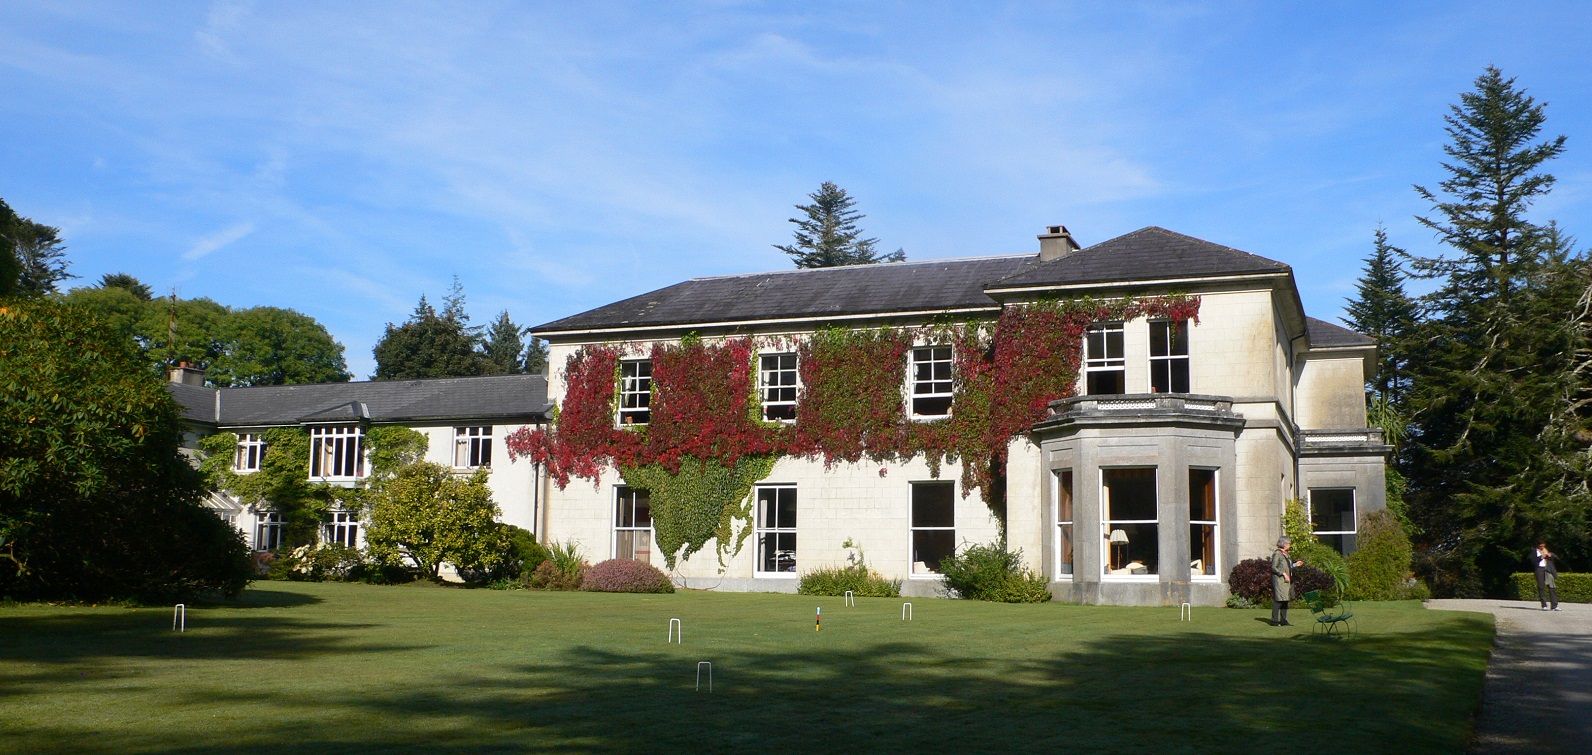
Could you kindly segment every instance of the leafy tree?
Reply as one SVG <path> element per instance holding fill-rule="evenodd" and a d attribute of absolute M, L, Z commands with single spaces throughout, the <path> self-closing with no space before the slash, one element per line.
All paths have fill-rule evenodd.
<path fill-rule="evenodd" d="M 1409 482 L 1409 514 L 1426 545 L 1422 568 L 1436 592 L 1450 594 L 1501 594 L 1536 537 L 1549 531 L 1569 534 L 1555 543 L 1564 553 L 1584 556 L 1587 551 L 1587 496 L 1583 480 L 1568 477 L 1560 460 L 1578 449 L 1553 446 L 1568 437 L 1554 428 L 1565 404 L 1577 391 L 1575 366 L 1576 324 L 1570 314 L 1585 287 L 1585 259 L 1572 252 L 1562 234 L 1528 219 L 1527 211 L 1555 182 L 1542 166 L 1564 150 L 1564 136 L 1538 141 L 1545 118 L 1544 107 L 1490 66 L 1447 115 L 1447 178 L 1439 184 L 1440 194 L 1417 185 L 1416 192 L 1433 204 L 1433 216 L 1417 218 L 1448 248 L 1443 255 L 1410 258 L 1413 275 L 1439 281 L 1438 289 L 1420 299 L 1425 315 L 1409 356 L 1408 435 L 1404 461 Z"/>
<path fill-rule="evenodd" d="M 525 344 L 522 338 L 523 328 L 512 321 L 508 312 L 504 309 L 488 329 L 483 351 L 487 359 L 492 363 L 494 372 L 500 374 L 513 374 L 525 371 L 522 355 L 525 351 Z"/>
<path fill-rule="evenodd" d="M 102 276 L 98 285 L 101 289 L 116 288 L 125 289 L 142 301 L 149 301 L 153 299 L 153 292 L 148 285 L 143 283 L 133 275 L 125 273 L 107 273 Z"/>
<path fill-rule="evenodd" d="M 156 376 L 144 369 L 138 351 L 118 331 L 97 320 L 90 311 L 49 300 L 0 304 L 0 387 L 7 399 L 0 403 L 0 595 L 18 599 L 163 600 L 212 589 L 232 594 L 244 588 L 251 572 L 246 549 L 236 531 L 200 504 L 204 481 L 179 452 L 179 409 Z"/>
<path fill-rule="evenodd" d="M 476 340 L 467 328 L 467 320 L 461 319 L 462 301 L 457 307 L 451 300 L 440 317 L 423 295 L 410 319 L 401 325 L 388 324 L 384 334 L 373 349 L 376 362 L 375 380 L 403 380 L 427 378 L 471 376 L 489 374 L 493 364 L 476 349 Z"/>
<path fill-rule="evenodd" d="M 37 223 L 14 212 L 4 201 L 0 199 L 0 295 L 41 296 L 55 292 L 57 283 L 68 278 L 76 277 L 66 272 L 65 247 L 59 236 L 59 228 Z"/>
<path fill-rule="evenodd" d="M 1385 229 L 1379 227 L 1375 233 L 1374 251 L 1365 261 L 1365 272 L 1357 283 L 1357 298 L 1347 303 L 1345 323 L 1355 330 L 1376 340 L 1379 348 L 1379 359 L 1376 372 L 1369 384 L 1368 398 L 1372 403 L 1383 399 L 1395 406 L 1400 405 L 1409 381 L 1405 371 L 1408 358 L 1406 340 L 1417 322 L 1418 312 L 1416 302 L 1404 292 L 1403 282 L 1406 276 L 1398 257 L 1406 252 L 1389 244 Z"/>
<path fill-rule="evenodd" d="M 220 386 L 274 385 L 348 381 L 350 377 L 341 347 L 316 320 L 293 310 L 270 307 L 232 309 L 206 298 L 186 300 L 171 298 L 147 299 L 148 288 L 131 276 L 107 275 L 99 286 L 74 288 L 64 299 L 94 310 L 107 322 L 133 339 L 143 352 L 150 370 L 162 374 L 168 365 L 183 360 L 206 370 L 208 382 Z"/>
<path fill-rule="evenodd" d="M 805 214 L 805 219 L 789 218 L 797 227 L 792 245 L 773 245 L 793 258 L 797 268 L 815 268 L 905 261 L 904 250 L 881 256 L 874 250 L 878 239 L 862 238 L 863 231 L 855 224 L 866 216 L 854 210 L 855 200 L 834 183 L 825 181 L 810 197 L 814 203 L 795 206 Z"/>
<path fill-rule="evenodd" d="M 401 467 L 391 479 L 378 482 L 371 491 L 370 523 L 365 537 L 371 555 L 389 563 L 410 563 L 429 578 L 436 579 L 443 563 L 450 563 L 460 570 L 489 571 L 499 567 L 512 549 L 508 530 L 495 520 L 500 512 L 492 497 L 484 468 L 467 477 L 457 477 L 448 469 L 435 463 L 419 462 Z"/>

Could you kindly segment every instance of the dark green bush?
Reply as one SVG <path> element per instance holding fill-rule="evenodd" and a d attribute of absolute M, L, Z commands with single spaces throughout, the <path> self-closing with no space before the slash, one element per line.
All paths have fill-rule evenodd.
<path fill-rule="evenodd" d="M 1355 600 L 1398 600 L 1411 598 L 1411 564 L 1413 548 L 1407 535 L 1392 511 L 1383 510 L 1368 513 L 1361 517 L 1357 539 L 1357 548 L 1348 558 L 1350 580 L 1349 597 Z"/>
<path fill-rule="evenodd" d="M 866 566 L 850 565 L 818 568 L 803 575 L 799 582 L 798 593 L 808 595 L 841 596 L 848 590 L 861 597 L 896 597 L 900 595 L 901 581 L 886 579 Z"/>
<path fill-rule="evenodd" d="M 563 544 L 553 543 L 547 550 L 547 557 L 528 575 L 521 576 L 526 586 L 535 589 L 560 590 L 579 590 L 591 565 L 584 560 L 579 548 L 574 541 Z"/>
<path fill-rule="evenodd" d="M 1557 593 L 1561 603 L 1592 603 L 1592 573 L 1571 573 L 1565 572 L 1557 575 Z M 1536 577 L 1534 573 L 1513 573 L 1512 580 L 1517 599 L 1535 602 L 1538 598 Z"/>
<path fill-rule="evenodd" d="M 1037 603 L 1051 600 L 1046 581 L 1022 565 L 1021 550 L 1009 551 L 1003 542 L 984 545 L 973 545 L 956 554 L 941 561 L 940 570 L 945 580 L 945 587 L 951 594 L 968 599 L 1015 603 Z"/>

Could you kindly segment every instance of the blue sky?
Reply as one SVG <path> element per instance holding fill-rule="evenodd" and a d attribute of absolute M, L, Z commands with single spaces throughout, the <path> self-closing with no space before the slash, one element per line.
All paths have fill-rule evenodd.
<path fill-rule="evenodd" d="M 403 322 L 422 293 L 438 300 L 458 275 L 477 323 L 506 308 L 516 321 L 534 325 L 695 276 L 787 268 L 791 207 L 828 179 L 851 192 L 881 248 L 921 259 L 1035 251 L 1043 225 L 1064 222 L 1085 245 L 1154 224 L 1293 264 L 1309 313 L 1337 319 L 1380 221 L 1396 243 L 1421 253 L 1437 249 L 1411 217 L 1428 210 L 1410 187 L 1442 180 L 1443 114 L 1490 63 L 1548 104 L 1548 134 L 1568 134 L 1568 153 L 1550 166 L 1560 182 L 1536 213 L 1592 243 L 1592 6 L 1576 3 L 647 3 L 67 3 L 0 3 L 0 195 L 21 214 L 63 229 L 78 286 L 109 272 L 130 272 L 157 289 L 238 306 L 288 306 L 317 318 L 346 346 L 350 367 L 362 378 L 374 370 L 370 350 L 387 322 Z"/>

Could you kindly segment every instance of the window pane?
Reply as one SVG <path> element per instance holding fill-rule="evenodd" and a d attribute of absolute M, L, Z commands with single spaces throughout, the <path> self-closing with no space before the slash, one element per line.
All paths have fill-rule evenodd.
<path fill-rule="evenodd" d="M 1071 522 L 1073 518 L 1073 503 L 1072 498 L 1073 482 L 1071 470 L 1057 472 L 1058 482 L 1057 491 L 1057 522 Z"/>
<path fill-rule="evenodd" d="M 1073 524 L 1067 523 L 1059 526 L 1058 542 L 1059 562 L 1059 573 L 1066 575 L 1074 574 L 1073 557 Z"/>
<path fill-rule="evenodd" d="M 1310 490 L 1312 526 L 1315 530 L 1333 532 L 1355 532 L 1354 489 Z"/>
<path fill-rule="evenodd" d="M 1088 373 L 1086 388 L 1086 393 L 1090 395 L 1113 395 L 1125 393 L 1125 374 L 1123 370 L 1114 370 L 1110 371 L 1092 371 Z"/>
<path fill-rule="evenodd" d="M 912 488 L 912 527 L 954 527 L 954 492 L 952 483 L 913 483 Z"/>
<path fill-rule="evenodd" d="M 1216 517 L 1215 479 L 1216 475 L 1214 470 L 1193 469 L 1189 470 L 1190 521 L 1203 521 L 1214 522 Z"/>
<path fill-rule="evenodd" d="M 1158 573 L 1158 525 L 1147 523 L 1132 523 L 1110 522 L 1107 541 L 1110 551 L 1110 558 L 1106 563 L 1107 573 L 1117 575 L 1152 575 Z"/>
<path fill-rule="evenodd" d="M 939 573 L 941 561 L 955 552 L 955 534 L 953 530 L 918 530 L 913 532 L 913 573 Z"/>
<path fill-rule="evenodd" d="M 1191 524 L 1190 532 L 1191 574 L 1195 576 L 1214 576 L 1216 572 L 1216 557 L 1215 526 L 1208 524 Z"/>
<path fill-rule="evenodd" d="M 1103 477 L 1107 506 L 1107 517 L 1111 520 L 1147 520 L 1152 521 L 1157 520 L 1155 468 L 1142 468 L 1138 469 L 1114 469 L 1104 470 Z"/>

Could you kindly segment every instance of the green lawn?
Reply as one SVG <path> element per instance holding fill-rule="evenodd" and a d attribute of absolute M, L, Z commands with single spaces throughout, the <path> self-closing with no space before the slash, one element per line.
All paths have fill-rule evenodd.
<path fill-rule="evenodd" d="M 861 599 L 851 608 L 836 598 L 742 594 L 614 595 L 257 582 L 236 604 L 190 610 L 186 634 L 170 631 L 171 610 L 0 606 L 0 749 L 19 751 L 360 750 L 474 752 L 497 750 L 790 752 L 1007 750 L 1024 751 L 1461 751 L 1480 692 L 1492 630 L 1490 615 L 1426 611 L 1416 603 L 1360 604 L 1360 636 L 1347 642 L 1312 639 L 1307 628 L 1272 628 L 1259 610 L 1196 609 L 1193 623 L 1178 621 L 1178 609 L 989 604 L 917 598 L 914 621 L 900 621 L 900 599 Z M 693 690 L 698 660 L 713 662 L 715 691 Z M 664 643 L 670 616 L 684 620 L 684 645 Z M 823 631 L 813 630 L 814 607 L 824 610 Z"/>

